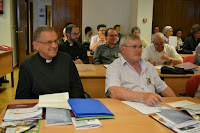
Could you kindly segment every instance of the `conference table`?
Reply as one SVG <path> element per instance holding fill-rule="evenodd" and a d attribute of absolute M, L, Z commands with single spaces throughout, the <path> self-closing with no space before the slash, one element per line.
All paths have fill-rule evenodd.
<path fill-rule="evenodd" d="M 12 50 L 8 50 L 10 51 L 0 51 L 0 77 L 1 77 L 9 73 L 11 73 L 11 86 L 14 87 L 14 83 L 13 68 L 13 59 Z"/>
<path fill-rule="evenodd" d="M 77 69 L 79 73 L 79 75 L 81 79 L 85 92 L 86 92 L 93 98 L 105 98 L 105 79 L 106 67 L 105 69 L 104 65 L 100 65 L 86 64 L 76 64 Z"/>
<path fill-rule="evenodd" d="M 104 65 L 83 64 L 78 64 L 76 65 L 85 91 L 86 92 L 93 98 L 105 98 L 105 77 L 106 69 L 104 66 Z M 161 74 L 161 72 L 158 68 L 157 70 L 158 74 L 161 78 L 163 78 L 167 85 L 174 91 L 177 96 L 179 96 L 180 93 L 185 93 L 185 86 L 187 81 L 191 76 L 196 75 L 200 75 L 200 71 L 194 73 L 194 74 L 179 75 L 171 74 Z M 200 66 L 199 69 L 200 70 Z"/>
<path fill-rule="evenodd" d="M 74 133 L 130 133 L 137 132 L 144 133 L 148 132 L 153 133 L 173 133 L 173 131 L 164 126 L 152 118 L 139 112 L 136 110 L 123 103 L 119 100 L 106 98 L 101 98 L 103 99 L 98 99 L 114 114 L 115 118 L 116 119 L 104 119 L 99 121 L 102 123 L 102 127 L 97 128 L 85 129 L 77 129 L 72 125 L 52 126 L 45 126 L 45 120 L 41 120 L 40 131 L 40 133 L 67 133 L 65 132 Z M 168 102 L 173 102 L 183 100 L 188 100 L 196 103 L 200 103 L 200 100 L 188 97 L 173 97 L 169 98 L 164 98 L 164 102 L 160 104 L 164 105 L 169 106 L 165 104 Z M 37 100 L 14 100 L 9 103 L 10 104 L 34 103 L 39 101 Z M 5 108 L 4 110 L 0 116 L 0 121 L 1 123 L 5 113 Z"/>

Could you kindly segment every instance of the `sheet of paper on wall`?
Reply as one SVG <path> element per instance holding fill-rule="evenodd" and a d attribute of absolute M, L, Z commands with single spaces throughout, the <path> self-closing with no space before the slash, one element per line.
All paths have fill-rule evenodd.
<path fill-rule="evenodd" d="M 160 105 L 156 106 L 149 106 L 143 103 L 137 102 L 123 101 L 121 101 L 125 104 L 126 104 L 131 107 L 135 109 L 144 114 L 151 114 L 155 113 L 160 112 L 159 107 L 160 109 Z"/>
<path fill-rule="evenodd" d="M 68 103 L 69 96 L 68 92 L 63 92 L 65 93 L 57 93 L 51 94 L 41 95 L 39 96 L 39 100 L 38 107 L 45 107 L 58 108 L 71 109 L 71 108 Z"/>
<path fill-rule="evenodd" d="M 175 49 L 177 45 L 177 37 L 175 36 L 169 36 L 169 45 L 173 46 Z"/>

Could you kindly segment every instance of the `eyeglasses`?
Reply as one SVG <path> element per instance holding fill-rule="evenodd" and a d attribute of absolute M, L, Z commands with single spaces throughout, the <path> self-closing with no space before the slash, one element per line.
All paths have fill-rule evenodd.
<path fill-rule="evenodd" d="M 80 36 L 80 33 L 70 33 L 76 36 Z"/>
<path fill-rule="evenodd" d="M 58 40 L 53 41 L 45 42 L 39 41 L 35 41 L 37 42 L 49 45 L 52 45 L 53 43 L 58 44 Z"/>
<path fill-rule="evenodd" d="M 108 35 L 106 36 L 115 37 L 119 37 L 116 35 Z"/>
<path fill-rule="evenodd" d="M 142 49 L 142 45 L 139 46 L 135 45 L 131 46 L 123 45 L 125 47 L 129 47 L 135 50 L 138 49 Z"/>
<path fill-rule="evenodd" d="M 98 31 L 104 32 L 107 30 L 100 30 Z"/>

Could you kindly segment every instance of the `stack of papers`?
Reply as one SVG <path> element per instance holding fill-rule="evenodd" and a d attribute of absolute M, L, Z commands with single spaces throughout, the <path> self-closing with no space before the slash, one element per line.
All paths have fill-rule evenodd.
<path fill-rule="evenodd" d="M 5 115 L 3 119 L 5 121 L 17 121 L 21 120 L 36 119 L 41 119 L 42 117 L 42 109 L 37 107 L 39 106 L 36 104 L 35 106 L 28 108 L 24 108 L 8 109 L 10 108 L 9 105 L 6 111 Z M 25 107 L 27 105 L 31 105 L 29 104 L 21 104 L 19 105 L 18 103 L 18 106 L 22 105 L 23 108 L 23 106 Z"/>
<path fill-rule="evenodd" d="M 67 101 L 69 99 L 69 95 L 68 92 L 63 92 L 65 93 L 59 93 L 51 94 L 41 95 L 39 96 L 39 100 L 38 107 L 45 107 L 58 108 L 71 109 Z"/>
<path fill-rule="evenodd" d="M 22 121 L 18 121 L 6 122 L 2 122 L 0 126 L 1 129 L 4 130 L 1 132 L 3 133 L 5 132 L 2 132 L 5 131 L 6 131 L 6 133 L 19 133 L 23 132 L 30 133 L 39 133 L 40 125 L 40 120 L 24 120 Z"/>
<path fill-rule="evenodd" d="M 76 98 L 72 99 L 69 99 L 68 101 L 76 118 L 76 120 L 81 119 L 81 120 L 86 119 L 101 119 L 99 118 L 103 119 L 114 118 L 114 116 L 112 112 L 107 108 L 106 109 L 105 105 L 98 100 L 94 99 L 83 99 Z"/>
<path fill-rule="evenodd" d="M 182 101 L 167 103 L 167 104 L 171 106 L 176 108 L 180 108 L 181 110 L 185 110 L 186 111 L 194 118 L 198 120 L 200 120 L 200 115 L 199 117 L 200 111 L 200 104 L 197 104 L 193 102 L 186 100 L 182 100 Z"/>
<path fill-rule="evenodd" d="M 63 125 L 72 124 L 72 122 L 70 110 L 65 109 L 53 108 L 47 108 L 46 111 L 46 126 L 53 125 Z"/>
<path fill-rule="evenodd" d="M 150 116 L 156 120 L 163 124 L 169 128 L 177 132 L 189 132 L 193 133 L 200 132 L 200 123 L 196 120 L 190 116 L 187 115 L 177 110 L 172 109 L 165 107 L 166 108 L 162 108 L 160 113 L 158 113 L 151 115 Z"/>
<path fill-rule="evenodd" d="M 102 125 L 98 119 L 89 120 L 85 120 L 79 121 L 75 120 L 74 116 L 72 119 L 72 121 L 76 129 L 80 129 L 95 128 L 103 126 Z"/>

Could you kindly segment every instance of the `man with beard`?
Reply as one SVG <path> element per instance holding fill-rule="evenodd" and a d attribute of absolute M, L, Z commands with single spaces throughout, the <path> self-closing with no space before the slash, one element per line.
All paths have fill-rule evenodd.
<path fill-rule="evenodd" d="M 70 56 L 71 54 L 72 60 L 73 60 L 75 64 L 88 64 L 89 62 L 88 56 L 87 55 L 87 51 L 85 47 L 79 42 L 79 38 L 80 34 L 79 31 L 79 27 L 73 24 L 71 24 L 66 27 L 66 34 L 67 38 L 68 38 L 66 42 L 63 42 L 59 43 L 58 48 L 59 51 L 65 52 L 69 54 Z"/>

